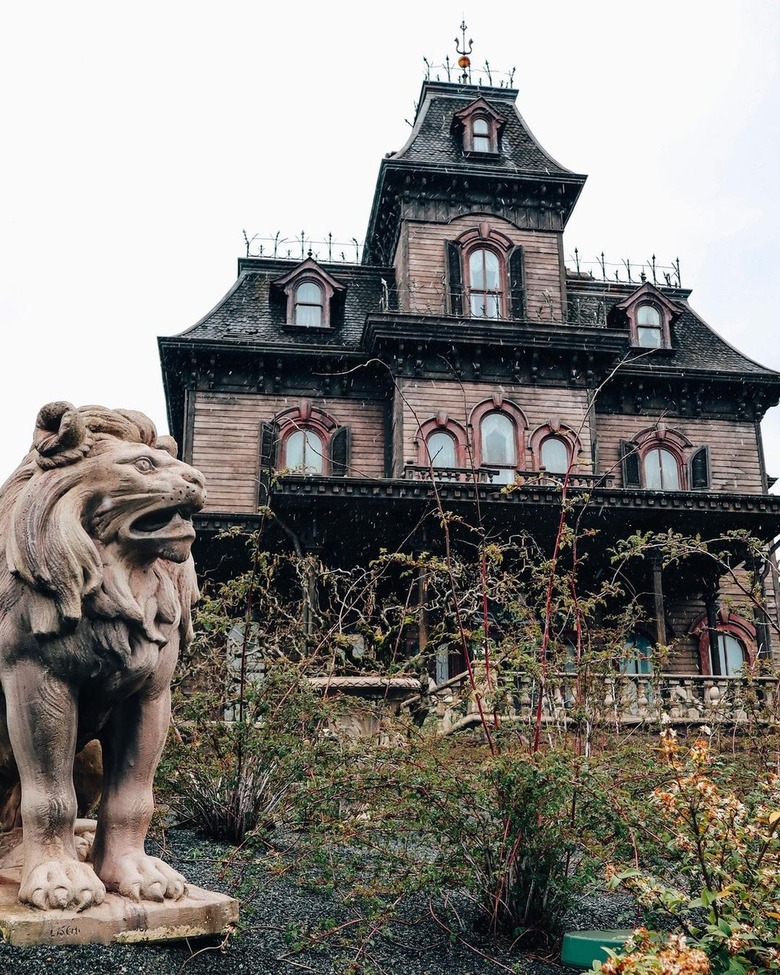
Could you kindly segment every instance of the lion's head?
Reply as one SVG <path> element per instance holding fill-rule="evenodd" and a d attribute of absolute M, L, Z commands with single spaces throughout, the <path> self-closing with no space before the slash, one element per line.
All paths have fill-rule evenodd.
<path fill-rule="evenodd" d="M 51 636 L 76 626 L 84 613 L 85 600 L 102 616 L 117 616 L 144 621 L 144 612 L 133 592 L 135 570 L 157 573 L 163 602 L 171 603 L 173 585 L 184 620 L 189 624 L 189 606 L 197 593 L 190 551 L 195 535 L 191 516 L 205 504 L 204 478 L 198 471 L 176 459 L 176 444 L 171 437 L 158 437 L 153 423 L 142 413 L 88 406 L 77 409 L 67 402 L 47 404 L 39 413 L 31 451 L 0 491 L 0 542 L 4 547 L 8 571 L 32 588 L 30 627 L 37 636 Z"/>

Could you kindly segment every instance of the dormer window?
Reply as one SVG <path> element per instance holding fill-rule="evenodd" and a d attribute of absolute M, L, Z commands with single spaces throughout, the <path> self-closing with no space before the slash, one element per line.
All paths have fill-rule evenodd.
<path fill-rule="evenodd" d="M 490 128 L 487 119 L 478 117 L 473 120 L 472 129 L 472 151 L 488 153 L 494 151 L 490 135 Z"/>
<path fill-rule="evenodd" d="M 274 281 L 274 286 L 282 288 L 287 299 L 286 312 L 286 324 L 293 327 L 323 329 L 332 327 L 335 321 L 334 308 L 337 296 L 345 291 L 345 287 L 320 266 L 313 258 L 309 257 L 286 275 Z"/>
<path fill-rule="evenodd" d="M 609 313 L 608 323 L 614 327 L 629 328 L 632 346 L 644 349 L 668 349 L 672 348 L 671 327 L 681 314 L 680 308 L 659 289 L 647 281 L 624 301 L 614 306 Z"/>
<path fill-rule="evenodd" d="M 495 156 L 501 152 L 501 134 L 506 122 L 505 118 L 496 112 L 486 100 L 480 97 L 453 117 L 453 129 L 456 139 L 460 139 L 464 155 Z"/>
<path fill-rule="evenodd" d="M 311 280 L 305 280 L 296 286 L 294 294 L 294 324 L 298 326 L 311 327 L 322 327 L 324 315 L 324 293 L 321 285 Z"/>
<path fill-rule="evenodd" d="M 636 312 L 636 321 L 637 343 L 641 348 L 658 348 L 663 347 L 663 338 L 662 317 L 660 311 L 655 305 L 647 303 L 639 306 Z"/>

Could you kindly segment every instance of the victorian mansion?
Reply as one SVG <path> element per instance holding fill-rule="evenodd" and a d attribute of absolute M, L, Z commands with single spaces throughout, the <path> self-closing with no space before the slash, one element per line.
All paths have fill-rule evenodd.
<path fill-rule="evenodd" d="M 595 528 L 602 555 L 617 540 L 642 529 L 711 536 L 742 528 L 769 543 L 780 531 L 780 498 L 768 494 L 759 420 L 780 398 L 780 374 L 753 362 L 723 340 L 697 315 L 678 279 L 653 273 L 626 283 L 564 266 L 563 232 L 587 178 L 563 167 L 537 142 L 516 107 L 514 89 L 426 80 L 407 145 L 381 160 L 361 262 L 266 256 L 240 258 L 236 282 L 211 312 L 186 332 L 159 341 L 171 433 L 180 441 L 184 458 L 206 474 L 208 506 L 198 519 L 201 572 L 214 564 L 212 539 L 223 527 L 257 524 L 259 507 L 269 504 L 285 527 L 275 540 L 343 566 L 374 558 L 379 550 L 436 544 L 425 528 L 425 515 L 438 503 L 467 517 L 478 494 L 482 520 L 496 533 L 532 532 L 544 546 L 556 535 L 564 475 L 572 496 L 588 492 L 582 527 Z M 646 658 L 655 642 L 673 646 L 669 673 L 727 676 L 780 650 L 766 617 L 730 603 L 727 584 L 711 567 L 682 572 L 648 561 L 638 568 L 647 597 L 647 627 L 637 640 Z M 774 613 L 774 576 L 762 576 L 768 604 Z"/>

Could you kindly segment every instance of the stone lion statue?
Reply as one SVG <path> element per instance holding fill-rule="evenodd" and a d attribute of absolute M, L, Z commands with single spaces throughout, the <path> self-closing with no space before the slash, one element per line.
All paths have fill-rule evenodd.
<path fill-rule="evenodd" d="M 47 405 L 39 413 L 31 451 L 0 490 L 0 680 L 0 779 L 6 783 L 5 824 L 13 825 L 15 799 L 23 826 L 20 900 L 41 908 L 83 909 L 102 902 L 106 889 L 137 899 L 178 899 L 186 892 L 185 878 L 143 850 L 153 808 L 152 783 L 169 724 L 170 683 L 180 647 L 191 639 L 191 607 L 198 595 L 191 548 L 195 535 L 191 517 L 205 502 L 203 475 L 178 459 L 173 438 L 157 436 L 153 423 L 142 413 L 58 402 Z M 75 755 L 96 738 L 103 748 L 102 796 L 89 865 L 78 858 L 74 836 L 77 802 L 73 771 Z"/>

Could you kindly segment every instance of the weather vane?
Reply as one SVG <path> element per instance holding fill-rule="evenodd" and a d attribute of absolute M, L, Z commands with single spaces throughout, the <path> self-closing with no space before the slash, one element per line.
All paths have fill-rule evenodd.
<path fill-rule="evenodd" d="M 461 40 L 455 37 L 456 52 L 459 56 L 457 64 L 464 71 L 460 79 L 462 83 L 466 84 L 470 83 L 470 73 L 471 61 L 469 56 L 473 49 L 473 40 L 469 38 L 467 49 L 466 34 L 467 26 L 464 19 L 460 26 L 462 36 Z"/>

